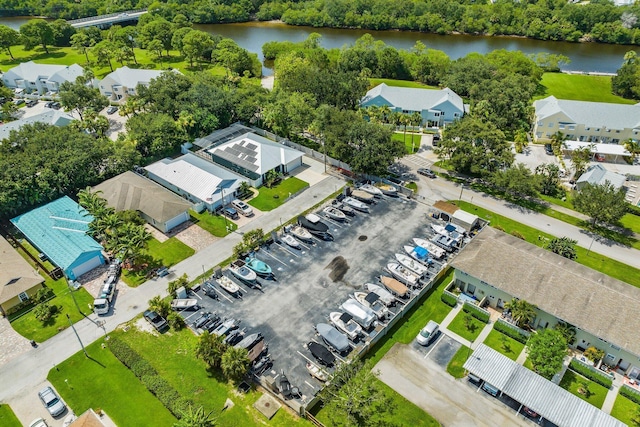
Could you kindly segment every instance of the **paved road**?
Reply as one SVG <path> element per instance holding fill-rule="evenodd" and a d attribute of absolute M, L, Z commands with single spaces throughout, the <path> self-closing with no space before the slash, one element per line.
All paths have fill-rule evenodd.
<path fill-rule="evenodd" d="M 192 279 L 203 273 L 203 268 L 208 269 L 220 263 L 231 255 L 234 247 L 242 238 L 242 233 L 257 228 L 267 231 L 271 230 L 319 202 L 342 186 L 345 182 L 329 175 L 328 177 L 276 209 L 263 215 L 225 238 L 220 240 L 173 267 L 171 276 L 149 281 L 117 298 L 115 310 L 111 315 L 100 318 L 93 314 L 74 325 L 85 346 L 93 342 L 140 313 L 147 307 L 146 302 L 155 295 L 165 296 L 168 282 L 185 273 Z M 0 367 L 0 402 L 9 402 L 12 398 L 28 393 L 33 393 L 36 405 L 35 387 L 42 382 L 53 365 L 60 363 L 80 350 L 80 345 L 70 327 L 22 356 L 17 357 Z M 96 325 L 98 319 L 107 321 L 103 327 Z"/>

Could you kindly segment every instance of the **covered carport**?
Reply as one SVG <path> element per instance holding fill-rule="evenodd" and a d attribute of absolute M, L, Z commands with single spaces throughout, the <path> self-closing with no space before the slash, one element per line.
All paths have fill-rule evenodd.
<path fill-rule="evenodd" d="M 487 346 L 481 343 L 465 363 L 464 367 L 469 373 L 500 390 L 500 395 L 504 394 L 520 403 L 519 413 L 525 405 L 543 418 L 560 427 L 623 427 L 625 424 L 577 397 L 555 384 Z"/>
<path fill-rule="evenodd" d="M 577 149 L 581 149 L 589 146 L 592 156 L 592 160 L 604 162 L 618 163 L 618 160 L 624 160 L 623 157 L 630 157 L 631 153 L 626 149 L 624 145 L 618 144 L 609 144 L 595 143 L 576 141 L 565 141 L 564 143 L 563 150 L 569 155 Z"/>

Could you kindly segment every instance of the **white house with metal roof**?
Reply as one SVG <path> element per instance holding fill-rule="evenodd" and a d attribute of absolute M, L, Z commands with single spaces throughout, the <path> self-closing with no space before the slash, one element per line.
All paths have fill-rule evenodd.
<path fill-rule="evenodd" d="M 47 124 L 60 127 L 65 126 L 75 120 L 71 115 L 60 110 L 48 109 L 41 113 L 27 118 L 17 120 L 0 125 L 0 142 L 10 136 L 11 131 L 17 131 L 23 126 L 28 124 L 41 123 Z"/>
<path fill-rule="evenodd" d="M 40 95 L 53 94 L 57 93 L 61 84 L 65 82 L 75 82 L 76 78 L 84 74 L 84 69 L 77 64 L 69 65 L 43 64 L 38 64 L 32 61 L 19 64 L 2 75 L 2 80 L 5 86 L 9 88 L 21 90 L 27 93 L 36 93 Z"/>
<path fill-rule="evenodd" d="M 107 97 L 110 101 L 121 102 L 125 100 L 129 96 L 137 94 L 136 90 L 138 85 L 148 85 L 152 79 L 156 78 L 166 71 L 158 70 L 136 69 L 132 69 L 126 66 L 124 66 L 112 72 L 99 82 L 98 87 L 101 94 Z"/>
<path fill-rule="evenodd" d="M 535 139 L 544 141 L 550 139 L 552 135 L 559 131 L 565 135 L 565 139 L 583 142 L 589 142 L 609 144 L 619 144 L 628 139 L 637 139 L 640 132 L 640 104 L 631 105 L 556 99 L 553 95 L 534 102 L 535 115 L 534 130 Z"/>
<path fill-rule="evenodd" d="M 393 111 L 408 114 L 416 112 L 420 113 L 422 117 L 422 125 L 439 127 L 452 122 L 460 118 L 465 114 L 466 108 L 461 97 L 449 88 L 439 89 L 431 89 L 411 88 L 388 86 L 384 82 L 368 91 L 361 101 L 361 107 L 366 108 L 374 106 L 380 107 L 387 106 Z"/>
<path fill-rule="evenodd" d="M 210 155 L 213 162 L 241 175 L 255 187 L 261 186 L 267 172 L 273 170 L 285 174 L 289 173 L 301 166 L 304 153 L 268 139 L 251 132 L 247 132 L 227 142 L 212 146 L 204 151 Z"/>
<path fill-rule="evenodd" d="M 587 183 L 594 185 L 602 185 L 606 182 L 611 183 L 616 189 L 622 187 L 626 181 L 626 176 L 624 175 L 609 171 L 601 165 L 597 164 L 592 166 L 584 173 L 580 176 L 576 182 L 576 188 L 579 190 L 583 188 Z"/>
<path fill-rule="evenodd" d="M 223 205 L 228 203 L 235 198 L 238 189 L 241 183 L 247 179 L 218 165 L 191 153 L 187 153 L 175 159 L 167 158 L 147 166 L 144 168 L 149 178 L 176 193 L 193 204 L 195 210 L 200 211 L 206 208 L 210 211 L 214 211 Z"/>

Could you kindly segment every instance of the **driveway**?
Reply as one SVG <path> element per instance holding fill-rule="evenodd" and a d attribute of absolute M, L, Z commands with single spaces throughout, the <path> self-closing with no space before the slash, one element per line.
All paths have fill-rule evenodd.
<path fill-rule="evenodd" d="M 27 352 L 32 348 L 28 340 L 19 334 L 12 328 L 8 319 L 4 317 L 0 317 L 0 347 L 2 350 L 0 353 L 0 365 L 6 364 L 10 360 Z"/>
<path fill-rule="evenodd" d="M 531 427 L 531 423 L 519 417 L 510 409 L 496 399 L 480 391 L 469 383 L 466 379 L 456 380 L 452 377 L 440 366 L 432 360 L 415 351 L 411 346 L 396 344 L 374 368 L 379 371 L 379 378 L 393 389 L 437 419 L 443 425 L 449 427 L 465 427 L 476 426 L 480 427 L 513 426 Z"/>

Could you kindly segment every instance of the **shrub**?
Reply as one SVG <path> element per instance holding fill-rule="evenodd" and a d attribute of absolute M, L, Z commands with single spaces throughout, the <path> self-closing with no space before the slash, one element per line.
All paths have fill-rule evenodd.
<path fill-rule="evenodd" d="M 136 377 L 141 378 L 145 376 L 157 375 L 157 371 L 153 368 L 147 360 L 141 358 L 141 359 L 132 364 L 131 368 L 130 368 L 132 372 Z"/>
<path fill-rule="evenodd" d="M 133 365 L 142 360 L 141 356 L 125 343 L 117 338 L 111 338 L 108 342 L 109 348 L 116 358 L 128 368 L 131 369 Z"/>
<path fill-rule="evenodd" d="M 446 304 L 452 307 L 455 307 L 457 303 L 457 298 L 454 297 L 454 296 L 443 292 L 441 295 L 441 300 Z"/>
<path fill-rule="evenodd" d="M 46 301 L 52 297 L 54 297 L 53 292 L 50 288 L 44 287 L 38 290 L 35 295 L 34 298 L 38 303 L 41 303 Z"/>
<path fill-rule="evenodd" d="M 492 225 L 493 228 L 500 231 L 504 232 L 505 230 L 502 226 L 498 225 Z"/>
<path fill-rule="evenodd" d="M 630 387 L 625 385 L 623 385 L 620 389 L 619 394 L 638 404 L 640 404 L 640 394 Z"/>
<path fill-rule="evenodd" d="M 526 240 L 524 235 L 523 235 L 519 232 L 516 230 L 512 230 L 510 234 L 515 237 L 522 240 Z"/>
<path fill-rule="evenodd" d="M 585 377 L 607 388 L 611 388 L 612 384 L 612 379 L 605 374 L 601 374 L 593 370 L 588 367 L 583 365 L 575 359 L 572 359 L 569 366 L 572 370 Z"/>
<path fill-rule="evenodd" d="M 50 305 L 45 302 L 37 306 L 34 310 L 34 315 L 37 319 L 43 323 L 45 323 L 53 317 L 58 311 L 58 307 L 54 305 Z"/>
<path fill-rule="evenodd" d="M 484 323 L 488 323 L 490 318 L 489 314 L 485 312 L 473 305 L 466 303 L 463 306 L 463 311 L 466 313 L 470 314 L 475 318 L 480 321 Z"/>
<path fill-rule="evenodd" d="M 178 331 L 182 329 L 185 325 L 185 323 L 184 318 L 177 313 L 173 312 L 167 316 L 167 321 L 172 330 Z"/>
<path fill-rule="evenodd" d="M 523 344 L 526 344 L 528 340 L 528 336 L 521 332 L 504 324 L 504 323 L 499 321 L 494 324 L 494 329 L 510 337 Z"/>

